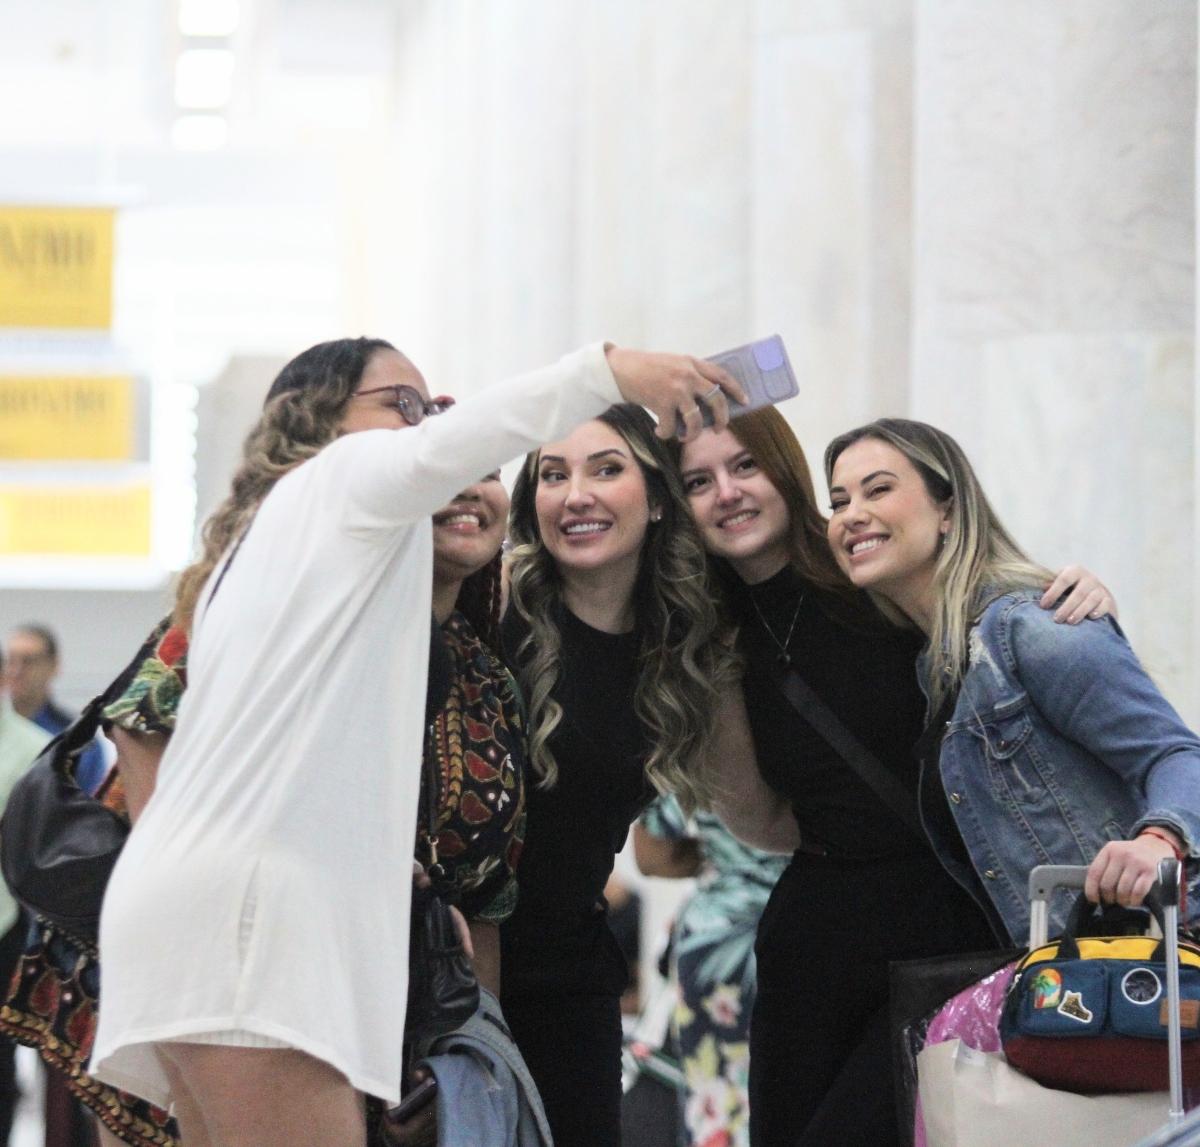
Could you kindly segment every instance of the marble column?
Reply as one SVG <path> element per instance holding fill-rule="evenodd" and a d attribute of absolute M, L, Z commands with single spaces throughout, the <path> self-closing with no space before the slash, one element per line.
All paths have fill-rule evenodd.
<path fill-rule="evenodd" d="M 749 338 L 749 263 L 750 111 L 752 94 L 751 7 L 749 0 L 623 0 L 617 3 L 593 2 L 583 5 L 589 26 L 580 65 L 586 78 L 580 144 L 580 333 L 585 337 L 608 335 L 637 344 L 707 355 Z"/>
<path fill-rule="evenodd" d="M 1200 620 L 1200 372 L 1193 362 L 1193 413 L 1194 421 L 1193 452 L 1193 509 L 1192 620 L 1192 671 L 1190 709 L 1184 709 L 1190 714 L 1194 728 L 1200 713 Z M 1194 170 L 1196 193 L 1200 196 L 1200 137 L 1194 136 L 1196 166 Z M 1197 337 L 1194 345 L 1200 346 L 1200 292 L 1198 292 L 1196 324 L 1194 331 Z M 1200 198 L 1197 198 L 1194 207 L 1196 219 L 1200 219 Z M 1196 228 L 1197 254 L 1200 255 L 1200 228 Z M 1200 87 L 1192 91 L 1200 108 Z M 1197 128 L 1200 132 L 1200 113 L 1197 114 Z M 1200 6 L 1197 6 L 1197 17 L 1200 18 Z M 1195 264 L 1200 267 L 1199 256 Z"/>
<path fill-rule="evenodd" d="M 830 435 L 875 414 L 903 410 L 907 400 L 911 209 L 911 0 L 526 0 L 506 6 L 471 0 L 425 0 L 405 5 L 397 69 L 396 127 L 386 262 L 396 285 L 388 289 L 398 337 L 430 366 L 436 384 L 464 392 L 490 376 L 530 365 L 594 337 L 706 355 L 775 330 L 784 335 L 802 378 L 803 397 L 784 409 L 816 455 Z"/>
<path fill-rule="evenodd" d="M 428 369 L 434 386 L 463 393 L 482 382 L 545 363 L 570 348 L 574 338 L 576 197 L 575 162 L 579 100 L 577 4 L 519 0 L 500 5 L 474 0 L 429 0 L 407 5 L 396 72 L 398 88 L 391 179 L 396 194 L 390 241 L 397 282 L 394 322 L 398 335 Z"/>
<path fill-rule="evenodd" d="M 756 335 L 777 332 L 783 336 L 801 383 L 801 395 L 783 407 L 809 455 L 814 471 L 819 471 L 824 444 L 835 434 L 884 413 L 901 414 L 907 409 L 909 355 L 912 119 L 912 0 L 838 0 L 826 3 L 761 0 L 756 4 L 752 217 L 752 327 Z"/>
<path fill-rule="evenodd" d="M 1101 575 L 1119 597 L 1123 624 L 1145 664 L 1175 703 L 1196 722 L 1192 634 L 1193 507 L 1194 155 L 1196 100 L 1196 5 L 1168 0 L 916 0 L 915 232 L 912 403 L 913 414 L 953 432 L 973 459 L 1000 514 L 1031 555 L 1049 565 L 1081 560 Z"/>

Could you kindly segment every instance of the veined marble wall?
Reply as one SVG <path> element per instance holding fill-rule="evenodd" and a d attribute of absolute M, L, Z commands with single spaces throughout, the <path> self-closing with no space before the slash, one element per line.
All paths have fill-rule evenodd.
<path fill-rule="evenodd" d="M 825 443 L 837 433 L 881 415 L 907 412 L 911 274 L 912 0 L 843 0 L 834 3 L 763 0 L 755 6 L 752 227 L 753 245 L 753 324 L 756 332 L 778 331 L 785 339 L 803 390 L 786 411 L 817 471 Z"/>
<path fill-rule="evenodd" d="M 786 339 L 803 393 L 783 408 L 814 461 L 831 435 L 883 413 L 915 414 L 959 435 L 1013 532 L 1046 564 L 1082 560 L 1112 585 L 1134 645 L 1171 697 L 1198 722 L 1192 641 L 1196 0 L 658 0 L 411 0 L 403 9 L 385 211 L 374 251 L 373 327 L 391 333 L 427 369 L 434 387 L 462 392 L 596 338 L 704 354 L 777 330 Z"/>
<path fill-rule="evenodd" d="M 1194 329 L 1194 151 L 1196 107 L 1196 5 L 1175 0 L 918 0 L 916 8 L 916 153 L 912 413 L 954 432 L 978 467 L 1001 516 L 1033 555 L 1048 564 L 1080 560 L 1101 574 L 1121 601 L 1123 623 L 1146 666 L 1193 723 L 1200 719 L 1192 645 Z"/>
<path fill-rule="evenodd" d="M 440 386 L 461 391 L 509 371 L 525 369 L 592 338 L 706 354 L 776 331 L 784 336 L 802 381 L 803 395 L 784 409 L 815 456 L 833 434 L 868 417 L 906 408 L 909 347 L 911 128 L 911 0 L 512 0 L 419 0 L 406 6 L 398 74 L 394 217 L 377 271 L 378 327 L 394 333 Z"/>

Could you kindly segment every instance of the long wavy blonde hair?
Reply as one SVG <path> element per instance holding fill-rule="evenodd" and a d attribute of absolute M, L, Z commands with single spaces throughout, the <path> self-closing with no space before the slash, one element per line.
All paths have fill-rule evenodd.
<path fill-rule="evenodd" d="M 640 639 L 639 668 L 633 703 L 650 747 L 643 772 L 659 792 L 673 792 L 688 810 L 708 800 L 703 774 L 705 755 L 714 738 L 718 695 L 738 680 L 739 668 L 731 630 L 718 614 L 716 587 L 711 583 L 701 536 L 691 514 L 679 475 L 647 412 L 629 403 L 612 406 L 598 418 L 625 440 L 642 473 L 650 505 L 661 512 L 661 519 L 648 525 L 633 595 L 634 631 Z M 544 788 L 555 785 L 559 771 L 549 743 L 564 716 L 554 693 L 560 670 L 561 637 L 557 620 L 564 608 L 561 575 L 541 536 L 536 509 L 540 451 L 529 454 L 514 486 L 509 531 L 514 545 L 510 560 L 511 604 L 530 625 L 530 633 L 515 654 L 529 706 L 530 758 Z"/>
<path fill-rule="evenodd" d="M 842 451 L 862 439 L 873 438 L 889 444 L 906 456 L 917 470 L 934 505 L 950 504 L 950 525 L 938 558 L 933 582 L 937 600 L 929 636 L 929 684 L 934 710 L 960 687 L 969 663 L 968 637 L 971 627 L 993 599 L 1018 589 L 1040 589 L 1054 579 L 1050 571 L 1031 560 L 1008 533 L 987 498 L 965 453 L 952 436 L 927 424 L 906 419 L 884 418 L 836 437 L 827 447 L 824 461 L 827 481 L 832 483 L 833 468 Z M 876 593 L 871 594 L 882 611 L 901 624 L 907 620 L 894 604 Z"/>
<path fill-rule="evenodd" d="M 356 338 L 330 341 L 309 348 L 286 364 L 270 388 L 262 416 L 244 441 L 242 464 L 233 478 L 231 493 L 206 521 L 201 533 L 202 555 L 181 573 L 177 585 L 173 623 L 188 632 L 202 588 L 225 552 L 248 527 L 258 509 L 280 477 L 315 455 L 338 436 L 342 415 L 371 358 L 379 351 L 396 349 L 381 339 Z"/>

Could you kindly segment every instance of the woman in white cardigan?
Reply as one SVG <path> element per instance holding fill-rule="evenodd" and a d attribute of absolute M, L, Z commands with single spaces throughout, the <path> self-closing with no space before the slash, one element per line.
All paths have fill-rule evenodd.
<path fill-rule="evenodd" d="M 362 1093 L 398 1101 L 407 980 L 378 952 L 406 953 L 429 632 L 432 554 L 430 515 L 481 474 L 572 429 L 622 399 L 647 405 L 668 435 L 680 413 L 690 438 L 700 430 L 700 399 L 726 424 L 725 396 L 744 397 L 730 376 L 702 360 L 594 345 L 565 357 L 556 365 L 487 389 L 440 417 L 417 368 L 385 342 L 360 339 L 323 344 L 297 356 L 276 381 L 228 500 L 205 526 L 205 556 L 181 578 L 176 619 L 190 625 L 189 684 L 152 798 L 132 833 L 108 887 L 101 924 L 104 1003 L 91 1066 L 96 1077 L 165 1107 L 173 1103 L 187 1147 L 351 1147 L 364 1142 Z"/>

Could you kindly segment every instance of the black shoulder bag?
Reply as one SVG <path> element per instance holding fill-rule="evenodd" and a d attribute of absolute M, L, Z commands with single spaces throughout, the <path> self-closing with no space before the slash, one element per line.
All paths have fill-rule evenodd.
<path fill-rule="evenodd" d="M 93 699 L 70 726 L 49 743 L 13 789 L 0 822 L 0 870 L 15 899 L 28 910 L 75 937 L 94 943 L 98 936 L 100 912 L 105 889 L 131 828 L 126 819 L 83 791 L 74 778 L 79 759 L 102 724 L 104 708 L 125 693 L 140 667 L 140 653 L 101 695 Z M 208 602 L 215 596 L 249 529 L 240 536 L 221 571 Z"/>
<path fill-rule="evenodd" d="M 91 743 L 101 723 L 101 713 L 109 699 L 107 693 L 92 700 L 70 726 L 51 741 L 14 787 L 0 824 L 0 870 L 14 898 L 31 912 L 74 936 L 93 942 L 97 939 L 100 910 L 106 885 L 130 830 L 125 819 L 79 788 L 74 775 L 81 754 Z"/>

